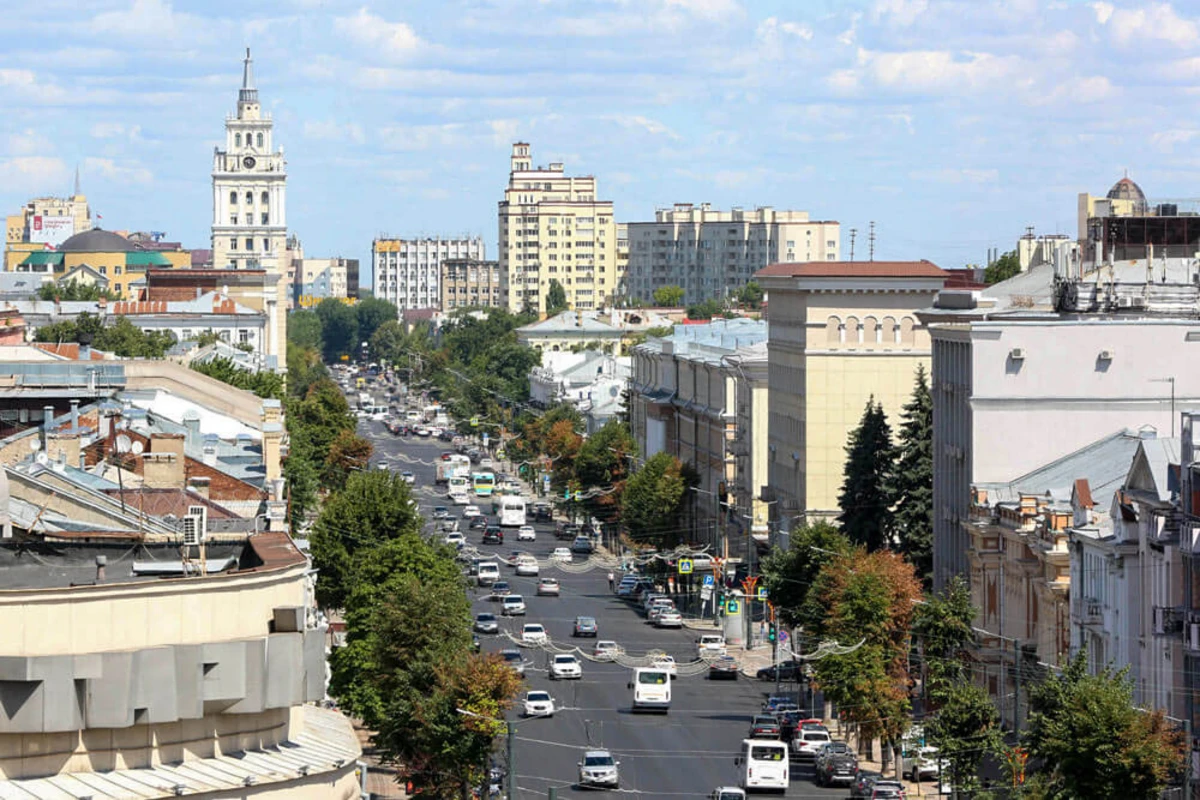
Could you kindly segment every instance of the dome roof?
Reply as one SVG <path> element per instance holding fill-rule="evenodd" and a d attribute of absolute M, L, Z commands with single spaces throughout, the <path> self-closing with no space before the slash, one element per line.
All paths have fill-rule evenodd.
<path fill-rule="evenodd" d="M 1107 199 L 1133 201 L 1135 212 L 1145 213 L 1147 206 L 1147 200 L 1141 188 L 1132 180 L 1127 177 L 1123 177 L 1107 192 Z"/>
<path fill-rule="evenodd" d="M 139 246 L 119 234 L 97 228 L 73 235 L 65 240 L 58 246 L 57 250 L 65 252 L 132 252 L 140 250 Z"/>

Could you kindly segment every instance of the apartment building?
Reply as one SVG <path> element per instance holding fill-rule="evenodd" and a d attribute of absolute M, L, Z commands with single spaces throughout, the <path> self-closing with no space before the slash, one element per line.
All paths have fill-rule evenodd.
<path fill-rule="evenodd" d="M 656 211 L 654 222 L 627 222 L 627 238 L 629 249 L 626 283 L 628 294 L 637 301 L 652 302 L 654 290 L 667 286 L 678 286 L 684 289 L 684 304 L 729 296 L 750 281 L 756 272 L 773 263 L 794 262 L 838 261 L 840 257 L 840 224 L 834 221 L 811 221 L 807 212 L 763 207 L 748 211 L 738 208 L 727 211 L 714 210 L 708 203 L 697 205 L 683 203 Z"/>
<path fill-rule="evenodd" d="M 468 258 L 445 259 L 441 264 L 440 281 L 440 309 L 447 311 L 459 308 L 500 307 L 502 300 L 499 263 L 495 261 L 486 261 Z"/>
<path fill-rule="evenodd" d="M 444 261 L 466 259 L 480 261 L 486 259 L 485 247 L 482 237 L 447 238 L 435 237 L 407 239 L 384 237 L 375 240 L 372 247 L 372 258 L 375 296 L 393 303 L 399 310 L 441 307 L 442 299 L 441 285 L 442 265 Z"/>
<path fill-rule="evenodd" d="M 563 286 L 570 309 L 595 310 L 613 302 L 623 279 L 618 263 L 617 227 L 614 221 L 612 201 L 597 200 L 597 182 L 594 176 L 566 176 L 562 162 L 533 168 L 528 143 L 518 142 L 513 145 L 508 186 L 499 207 L 499 263 L 505 304 L 514 313 L 527 308 L 542 314 L 546 309 L 546 296 L 553 280 Z"/>

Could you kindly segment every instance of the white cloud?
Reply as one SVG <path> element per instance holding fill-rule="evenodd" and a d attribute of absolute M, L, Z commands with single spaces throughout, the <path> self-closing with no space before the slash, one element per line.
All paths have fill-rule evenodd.
<path fill-rule="evenodd" d="M 88 27 L 90 32 L 127 38 L 139 38 L 148 37 L 157 41 L 185 38 L 194 39 L 207 28 L 202 17 L 175 11 L 170 3 L 159 0 L 133 0 L 128 9 L 100 13 L 93 17 Z"/>
<path fill-rule="evenodd" d="M 756 38 L 767 47 L 780 46 L 786 46 L 792 38 L 804 41 L 812 41 L 814 34 L 813 29 L 807 24 L 788 21 L 781 21 L 776 17 L 772 16 L 763 20 L 756 29 Z"/>
<path fill-rule="evenodd" d="M 1174 152 L 1176 145 L 1188 144 L 1198 136 L 1200 136 L 1200 131 L 1193 129 L 1171 129 L 1151 134 L 1151 142 L 1155 147 L 1164 152 Z"/>
<path fill-rule="evenodd" d="M 952 93 L 978 90 L 999 85 L 1028 85 L 1030 81 L 1017 57 L 968 52 L 960 53 L 941 50 L 918 50 L 902 52 L 877 52 L 859 48 L 856 67 L 834 71 L 827 79 L 828 86 L 839 92 L 851 92 L 869 85 L 899 90 L 906 93 Z"/>
<path fill-rule="evenodd" d="M 711 20 L 719 19 L 742 12 L 741 6 L 734 0 L 665 0 L 666 7 L 670 9 L 679 9 L 692 15 Z"/>
<path fill-rule="evenodd" d="M 15 190 L 28 194 L 59 192 L 66 186 L 70 176 L 70 170 L 62 159 L 56 157 L 29 155 L 0 160 L 0 183 L 9 191 Z"/>
<path fill-rule="evenodd" d="M 872 18 L 877 21 L 886 19 L 892 21 L 901 26 L 910 26 L 928 10 L 928 0 L 877 0 L 872 9 Z"/>
<path fill-rule="evenodd" d="M 354 123 L 339 123 L 333 120 L 325 120 L 323 121 L 306 121 L 303 126 L 303 134 L 306 138 L 321 141 L 333 141 L 344 142 L 348 141 L 357 144 L 362 144 L 366 139 L 361 125 Z"/>
<path fill-rule="evenodd" d="M 1118 8 L 1107 2 L 1095 2 L 1092 6 L 1097 23 L 1106 29 L 1119 46 L 1128 46 L 1147 43 L 1161 42 L 1180 47 L 1191 46 L 1200 36 L 1200 26 L 1193 20 L 1180 17 L 1169 3 L 1152 3 L 1139 8 Z"/>
<path fill-rule="evenodd" d="M 673 140 L 680 140 L 680 136 L 664 124 L 641 115 L 631 114 L 611 114 L 602 116 L 603 119 L 614 122 L 623 128 L 633 130 L 643 130 L 651 135 L 664 136 Z"/>
<path fill-rule="evenodd" d="M 49 140 L 33 129 L 28 129 L 8 135 L 6 151 L 9 155 L 20 156 L 27 156 L 45 154 L 53 150 L 53 146 Z"/>
<path fill-rule="evenodd" d="M 131 141 L 143 141 L 140 125 L 128 125 L 117 122 L 97 122 L 90 128 L 90 134 L 93 138 L 106 139 L 127 138 Z"/>
<path fill-rule="evenodd" d="M 334 29 L 357 44 L 371 48 L 376 53 L 388 59 L 406 58 L 414 53 L 423 44 L 411 26 L 402 22 L 390 22 L 362 7 L 352 16 L 334 18 Z"/>
<path fill-rule="evenodd" d="M 519 122 L 514 119 L 494 119 L 487 122 L 488 128 L 490 129 L 492 140 L 495 145 L 500 146 L 511 144 L 517 138 L 519 127 Z"/>
<path fill-rule="evenodd" d="M 104 180 L 126 185 L 147 185 L 153 182 L 153 174 L 149 169 L 137 162 L 127 162 L 119 163 L 115 160 L 110 158 L 88 157 L 83 162 L 82 171 L 90 176 L 97 176 Z"/>

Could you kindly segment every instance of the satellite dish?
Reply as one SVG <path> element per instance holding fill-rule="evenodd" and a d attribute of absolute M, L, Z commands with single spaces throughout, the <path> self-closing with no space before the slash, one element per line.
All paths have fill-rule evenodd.
<path fill-rule="evenodd" d="M 140 441 L 133 441 L 131 451 L 135 456 L 140 455 L 144 452 L 144 444 Z"/>
<path fill-rule="evenodd" d="M 118 453 L 130 453 L 132 441 L 128 435 L 118 435 L 116 442 L 116 448 Z"/>

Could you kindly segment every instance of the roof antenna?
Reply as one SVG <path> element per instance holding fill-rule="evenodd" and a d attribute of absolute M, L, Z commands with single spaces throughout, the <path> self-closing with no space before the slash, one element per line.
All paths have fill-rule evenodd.
<path fill-rule="evenodd" d="M 81 193 L 80 175 L 80 171 L 78 163 L 77 163 L 75 171 L 74 182 L 74 196 L 78 197 Z"/>

